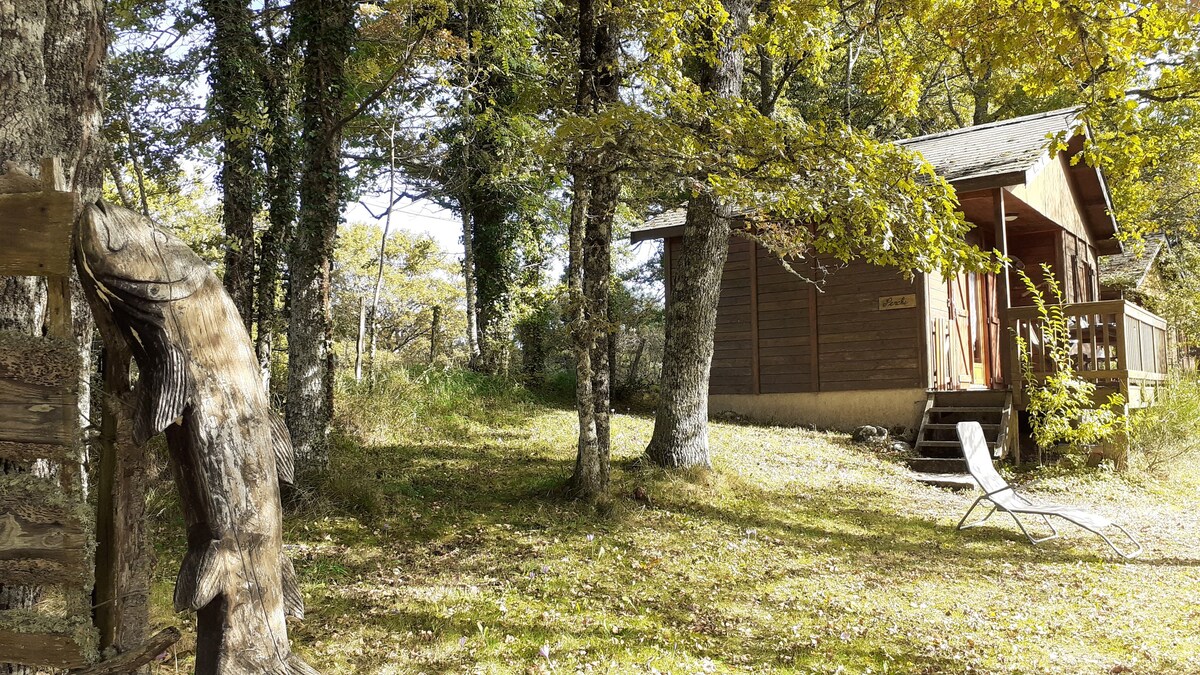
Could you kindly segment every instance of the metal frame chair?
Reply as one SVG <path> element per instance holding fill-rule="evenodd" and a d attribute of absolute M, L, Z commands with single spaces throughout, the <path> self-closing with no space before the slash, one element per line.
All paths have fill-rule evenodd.
<path fill-rule="evenodd" d="M 956 429 L 970 474 L 984 492 L 971 506 L 958 523 L 957 529 L 961 530 L 979 526 L 986 521 L 998 510 L 1008 513 L 1033 546 L 1061 536 L 1047 516 L 1058 516 L 1102 538 L 1111 549 L 1123 558 L 1130 559 L 1137 557 L 1142 551 L 1142 545 L 1122 527 L 1103 517 L 1083 509 L 1055 504 L 1035 504 L 1017 493 L 996 471 L 991 459 L 981 425 L 974 421 L 957 423 Z M 1037 538 L 1030 534 L 1017 514 L 1035 515 L 1040 517 L 1053 534 Z M 1120 531 L 1136 548 L 1130 552 L 1122 551 L 1101 530 L 1112 527 Z M 991 503 L 992 509 L 982 518 L 967 525 L 968 516 L 985 500 Z"/>

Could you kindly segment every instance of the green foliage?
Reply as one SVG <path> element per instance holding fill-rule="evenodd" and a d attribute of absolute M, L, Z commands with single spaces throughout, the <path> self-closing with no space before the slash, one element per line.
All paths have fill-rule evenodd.
<path fill-rule="evenodd" d="M 1033 438 L 1041 449 L 1063 444 L 1076 451 L 1083 445 L 1095 443 L 1125 427 L 1124 400 L 1120 394 L 1111 394 L 1106 403 L 1095 404 L 1096 384 L 1076 376 L 1072 352 L 1071 325 L 1063 311 L 1062 293 L 1052 268 L 1043 262 L 1043 279 L 1049 291 L 1051 302 L 1022 269 L 1018 273 L 1038 311 L 1039 319 L 1037 329 L 1050 373 L 1035 373 L 1029 345 L 1024 336 L 1015 334 Z"/>
<path fill-rule="evenodd" d="M 1154 391 L 1154 400 L 1151 406 L 1134 411 L 1130 414 L 1129 435 L 1131 459 L 1135 466 L 1151 473 L 1165 473 L 1185 463 L 1190 463 L 1200 456 L 1200 373 L 1190 370 L 1173 370 L 1165 382 Z"/>
<path fill-rule="evenodd" d="M 1200 345 L 1200 245 L 1192 241 L 1186 241 L 1162 253 L 1159 265 L 1162 275 L 1163 288 L 1148 297 L 1150 308 L 1167 320 L 1170 327 L 1178 331 L 1183 343 L 1193 348 Z"/>
<path fill-rule="evenodd" d="M 430 334 L 435 306 L 439 308 L 438 352 L 443 360 L 463 359 L 461 336 L 465 334 L 464 294 L 461 282 L 456 275 L 456 266 L 440 250 L 435 240 L 427 235 L 417 235 L 402 230 L 390 233 L 385 250 L 385 259 L 378 315 L 377 347 L 384 352 L 391 352 L 395 360 L 409 364 L 425 364 L 428 360 Z M 368 310 L 372 301 L 379 262 L 381 229 L 373 225 L 354 223 L 341 228 L 335 251 L 333 275 L 333 307 L 335 340 L 349 348 L 357 338 L 360 303 L 366 303 Z M 344 365 L 353 366 L 352 356 Z"/>
<path fill-rule="evenodd" d="M 145 181 L 147 206 L 154 221 L 177 235 L 216 271 L 220 272 L 220 265 L 224 258 L 225 240 L 220 218 L 221 208 L 218 195 L 203 180 L 201 174 L 180 172 L 167 173 L 161 178 L 149 178 Z M 120 203 L 120 199 L 113 186 L 112 181 L 107 181 L 102 198 L 113 203 Z M 133 169 L 127 168 L 119 172 L 122 181 L 128 185 L 133 176 Z"/>

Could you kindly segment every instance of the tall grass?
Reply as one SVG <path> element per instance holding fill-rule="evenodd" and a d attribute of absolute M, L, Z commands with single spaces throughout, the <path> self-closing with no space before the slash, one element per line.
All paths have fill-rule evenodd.
<path fill-rule="evenodd" d="M 408 438 L 427 438 L 432 434 L 445 437 L 459 437 L 473 424 L 512 421 L 527 413 L 535 399 L 522 385 L 511 379 L 486 375 L 463 369 L 396 367 L 378 373 L 373 384 L 367 381 L 356 382 L 348 375 L 338 379 L 334 425 L 339 431 L 368 443 L 396 443 Z"/>

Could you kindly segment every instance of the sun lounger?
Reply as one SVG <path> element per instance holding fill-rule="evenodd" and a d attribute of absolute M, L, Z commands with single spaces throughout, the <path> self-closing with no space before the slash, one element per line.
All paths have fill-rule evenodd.
<path fill-rule="evenodd" d="M 958 422 L 956 429 L 967 464 L 969 472 L 984 493 L 978 497 L 958 524 L 958 530 L 966 529 L 980 525 L 998 510 L 1010 514 L 1018 526 L 1034 545 L 1058 537 L 1059 533 L 1047 516 L 1057 516 L 1075 524 L 1099 536 L 1119 555 L 1125 558 L 1134 558 L 1142 552 L 1141 544 L 1122 527 L 1101 516 L 1079 508 L 1052 504 L 1036 504 L 1021 496 L 998 474 L 992 462 L 982 428 L 978 422 Z M 1039 516 L 1050 529 L 1052 534 L 1037 539 L 1027 531 L 1018 514 Z M 1122 551 L 1101 531 L 1110 527 L 1119 530 L 1136 548 L 1130 552 Z M 992 505 L 991 510 L 980 520 L 967 524 L 967 518 L 985 500 Z"/>

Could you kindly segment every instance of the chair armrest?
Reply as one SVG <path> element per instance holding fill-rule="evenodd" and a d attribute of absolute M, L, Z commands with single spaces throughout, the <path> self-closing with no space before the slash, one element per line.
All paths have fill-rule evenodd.
<path fill-rule="evenodd" d="M 1015 489 L 1010 485 L 1006 485 L 1005 487 L 989 492 L 985 492 L 984 497 L 989 498 L 994 495 L 1001 493 L 1007 490 L 1012 490 L 1017 497 L 1020 498 L 1020 495 L 1016 493 Z"/>

